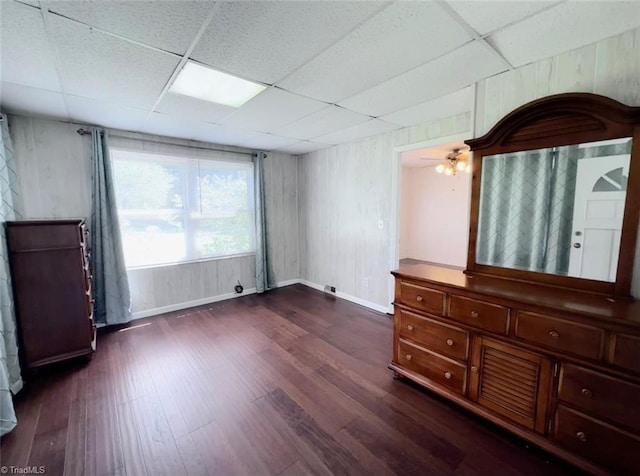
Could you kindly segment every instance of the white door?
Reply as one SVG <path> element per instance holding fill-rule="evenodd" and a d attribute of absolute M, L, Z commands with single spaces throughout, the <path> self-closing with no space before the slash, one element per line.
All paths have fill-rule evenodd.
<path fill-rule="evenodd" d="M 587 158 L 578 161 L 569 270 L 569 276 L 612 282 L 616 279 L 622 223 L 626 193 L 626 181 L 629 171 L 629 155 Z"/>

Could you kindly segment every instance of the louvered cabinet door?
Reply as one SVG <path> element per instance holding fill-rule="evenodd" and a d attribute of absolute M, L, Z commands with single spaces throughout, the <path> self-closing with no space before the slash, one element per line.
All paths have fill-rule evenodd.
<path fill-rule="evenodd" d="M 547 410 L 553 376 L 553 364 L 551 360 L 540 355 L 522 350 L 485 337 L 474 337 L 469 386 L 471 398 L 481 405 L 527 428 L 545 434 L 547 418 Z"/>

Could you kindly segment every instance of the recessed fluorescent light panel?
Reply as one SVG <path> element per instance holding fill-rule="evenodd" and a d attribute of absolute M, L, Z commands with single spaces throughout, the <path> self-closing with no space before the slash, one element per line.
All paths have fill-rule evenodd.
<path fill-rule="evenodd" d="M 207 101 L 238 108 L 265 89 L 265 86 L 255 83 L 191 62 L 187 62 L 171 86 L 169 92 L 188 96 Z"/>

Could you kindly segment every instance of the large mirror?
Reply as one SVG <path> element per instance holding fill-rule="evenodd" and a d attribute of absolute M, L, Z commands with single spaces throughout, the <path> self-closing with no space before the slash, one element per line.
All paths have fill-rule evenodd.
<path fill-rule="evenodd" d="M 619 139 L 483 156 L 482 161 L 478 237 L 476 244 L 476 262 L 479 264 L 611 282 L 615 282 L 616 278 L 631 153 L 632 137 Z"/>
<path fill-rule="evenodd" d="M 535 100 L 509 113 L 483 136 L 465 141 L 474 153 L 469 243 L 466 273 L 471 276 L 488 276 L 580 290 L 618 297 L 630 297 L 640 217 L 640 107 L 630 107 L 609 98 L 589 93 L 566 93 Z"/>

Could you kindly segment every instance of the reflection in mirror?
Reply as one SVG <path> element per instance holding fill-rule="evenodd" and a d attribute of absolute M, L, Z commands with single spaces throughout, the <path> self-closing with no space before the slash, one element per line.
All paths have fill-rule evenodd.
<path fill-rule="evenodd" d="M 631 138 L 620 139 L 494 155 L 482 157 L 480 204 L 476 257 L 478 264 L 615 282 L 632 142 Z"/>

